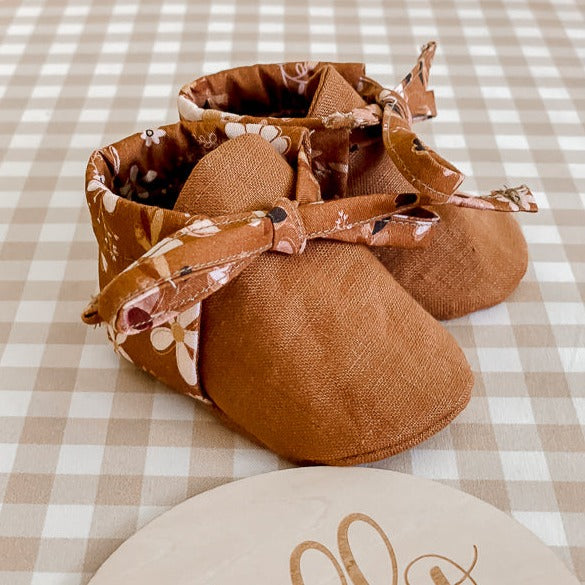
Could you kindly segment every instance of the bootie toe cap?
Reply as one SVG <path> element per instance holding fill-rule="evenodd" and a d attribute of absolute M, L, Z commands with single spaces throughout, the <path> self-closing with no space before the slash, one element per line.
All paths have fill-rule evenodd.
<path fill-rule="evenodd" d="M 475 311 L 493 306 L 505 300 L 517 287 L 526 271 L 528 263 L 527 246 L 518 222 L 508 213 L 488 212 L 445 205 L 431 208 L 442 217 L 429 248 L 412 250 L 381 248 L 375 251 L 378 258 L 417 302 L 437 319 L 443 320 L 457 318 Z"/>
<path fill-rule="evenodd" d="M 447 425 L 467 404 L 474 379 L 464 356 L 452 337 L 397 285 L 385 269 L 362 247 L 316 242 L 300 258 L 284 258 L 268 254 L 203 306 L 201 370 L 204 389 L 220 410 L 235 426 L 281 455 L 294 461 L 333 464 L 354 464 L 381 459 L 415 445 Z M 326 269 L 328 254 L 335 254 L 339 261 L 356 269 L 340 275 Z M 296 273 L 295 294 L 292 301 L 287 297 L 280 272 Z M 336 298 L 323 298 L 323 291 L 333 291 Z M 359 268 L 368 262 L 368 275 Z"/>

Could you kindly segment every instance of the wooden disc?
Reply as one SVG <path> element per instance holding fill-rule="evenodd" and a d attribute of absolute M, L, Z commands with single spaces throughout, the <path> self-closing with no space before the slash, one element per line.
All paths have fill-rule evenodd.
<path fill-rule="evenodd" d="M 440 484 L 398 473 L 376 469 L 315 467 L 286 470 L 241 480 L 193 497 L 158 517 L 123 544 L 104 564 L 89 585 L 281 585 L 456 585 L 579 585 L 558 558 L 531 533 L 499 510 L 471 496 Z"/>

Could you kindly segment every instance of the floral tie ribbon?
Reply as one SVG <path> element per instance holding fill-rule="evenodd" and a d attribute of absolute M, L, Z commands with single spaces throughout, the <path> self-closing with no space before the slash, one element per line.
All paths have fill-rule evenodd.
<path fill-rule="evenodd" d="M 84 321 L 89 324 L 108 323 L 115 333 L 136 334 L 169 321 L 190 306 L 204 299 L 225 285 L 262 254 L 269 251 L 290 254 L 302 254 L 308 240 L 319 238 L 378 246 L 422 246 L 439 217 L 429 212 L 428 216 L 421 216 L 419 209 L 413 216 L 408 213 L 418 205 L 419 198 L 416 194 L 404 193 L 399 195 L 381 194 L 303 204 L 284 198 L 278 200 L 272 209 L 214 217 L 193 216 L 186 226 L 161 241 L 110 281 L 90 303 L 82 315 Z"/>
<path fill-rule="evenodd" d="M 437 204 L 448 204 L 464 207 L 497 211 L 517 211 L 536 212 L 538 208 L 532 194 L 526 185 L 492 191 L 489 195 L 473 196 L 457 191 L 465 177 L 462 172 L 422 142 L 412 129 L 413 122 L 430 118 L 436 115 L 434 95 L 427 87 L 429 72 L 436 49 L 436 42 L 430 42 L 423 46 L 415 66 L 393 90 L 385 88 L 371 78 L 363 77 L 360 81 L 360 95 L 370 103 L 368 111 L 370 118 L 368 123 L 363 108 L 355 111 L 354 118 L 363 120 L 362 125 L 382 123 L 382 140 L 388 154 L 401 174 L 420 194 L 420 205 Z"/>

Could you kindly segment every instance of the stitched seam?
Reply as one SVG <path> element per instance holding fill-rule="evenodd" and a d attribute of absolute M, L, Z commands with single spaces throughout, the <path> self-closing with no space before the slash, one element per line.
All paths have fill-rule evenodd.
<path fill-rule="evenodd" d="M 227 225 L 236 223 L 240 222 L 244 223 L 250 219 L 261 219 L 252 214 L 239 219 L 233 220 L 227 220 L 223 222 L 215 223 L 213 225 Z M 126 256 L 122 254 L 117 254 L 115 259 L 120 259 L 129 261 L 133 263 L 135 262 L 139 262 L 142 256 L 137 257 L 139 258 Z M 176 236 L 166 236 L 170 241 L 175 240 L 183 235 L 191 235 L 183 233 Z M 182 231 L 192 224 L 188 224 L 177 231 Z M 143 251 L 143 255 L 147 253 L 151 249 Z M 162 240 L 160 240 L 154 245 L 158 245 Z M 124 272 L 125 269 L 120 272 Z M 147 257 L 147 259 L 152 257 Z"/>
<path fill-rule="evenodd" d="M 395 155 L 400 163 L 402 169 L 401 171 L 406 178 L 413 182 L 412 179 L 435 194 L 450 197 L 450 195 L 445 192 L 439 191 L 435 189 L 423 181 L 423 180 L 416 177 L 409 172 L 407 166 L 394 147 L 389 137 L 389 125 L 386 134 L 388 136 L 388 140 L 384 142 L 387 148 L 391 150 Z M 429 153 L 428 155 L 431 163 L 442 169 L 447 168 L 434 159 Z M 417 134 L 410 128 L 408 129 L 418 138 Z M 460 170 L 456 172 L 461 176 Z M 416 182 L 412 184 L 416 186 Z"/>
<path fill-rule="evenodd" d="M 163 282 L 170 279 L 173 279 L 180 274 L 186 268 L 193 270 L 197 270 L 216 265 L 219 265 L 233 260 L 242 259 L 262 252 L 270 248 L 266 246 L 266 245 L 247 252 L 243 252 L 222 258 L 218 260 L 205 263 L 196 264 L 184 267 L 172 274 L 170 277 L 161 279 L 159 282 Z"/>
<path fill-rule="evenodd" d="M 295 210 L 295 221 L 296 221 L 300 231 L 302 240 L 301 243 L 301 250 L 302 250 L 309 236 L 307 233 L 305 226 L 299 211 L 298 206 Z"/>
<path fill-rule="evenodd" d="M 229 219 L 219 222 L 214 222 L 214 225 L 230 225 L 236 223 L 242 222 L 246 222 L 250 219 L 263 219 L 256 216 L 252 213 L 252 214 L 237 219 L 233 219 L 229 220 Z M 185 227 L 189 227 L 187 226 L 193 224 L 189 224 Z"/>
<path fill-rule="evenodd" d="M 404 176 L 415 186 L 421 185 L 433 193 L 445 197 L 451 197 L 448 193 L 436 190 L 421 179 L 410 173 L 405 163 L 392 144 L 389 138 L 385 146 L 392 151 L 400 163 L 399 168 Z M 440 168 L 448 168 L 434 160 L 430 154 L 428 155 L 432 163 L 436 165 Z M 411 131 L 414 135 L 418 138 L 417 134 Z"/>
<path fill-rule="evenodd" d="M 237 223 L 244 223 L 251 219 L 257 218 L 252 214 L 246 216 L 234 219 L 227 219 L 223 221 L 217 222 L 214 221 L 213 218 L 207 217 L 200 219 L 196 219 L 188 220 L 192 223 L 188 223 L 177 231 L 177 235 L 167 237 L 170 241 L 178 238 L 184 235 L 189 235 L 189 228 L 193 226 L 196 221 L 205 221 L 205 219 L 213 220 L 213 225 L 217 226 L 220 225 L 225 226 Z"/>
<path fill-rule="evenodd" d="M 328 464 L 337 464 L 346 465 L 350 464 L 358 458 L 365 462 L 378 459 L 381 457 L 388 457 L 399 452 L 412 447 L 428 438 L 434 433 L 443 428 L 460 412 L 469 400 L 469 390 L 453 407 L 450 411 L 421 431 L 413 435 L 408 435 L 400 440 L 390 445 L 370 451 L 359 453 L 345 457 L 324 460 L 323 463 Z"/>
<path fill-rule="evenodd" d="M 187 267 L 192 270 L 194 269 L 203 268 L 238 258 L 238 254 L 224 258 L 222 258 L 217 261 L 212 261 L 205 263 L 192 265 Z M 147 256 L 143 259 L 134 260 L 137 264 L 132 269 L 139 267 L 143 265 L 158 256 Z M 156 281 L 157 284 L 166 280 L 171 279 L 178 275 L 181 271 L 185 269 L 185 266 L 183 266 L 180 271 L 174 273 L 168 277 Z M 245 253 L 247 254 L 253 254 L 258 250 L 262 251 L 261 248 Z M 182 234 L 178 236 L 171 239 L 175 240 L 181 237 L 181 235 L 189 235 L 187 234 Z M 245 254 L 243 252 L 239 254 Z"/>
<path fill-rule="evenodd" d="M 299 207 L 294 205 L 294 203 L 291 203 L 290 207 L 292 210 L 294 223 L 296 224 L 297 232 L 300 235 L 299 248 L 302 251 L 307 240 L 310 236 L 310 234 L 307 234 L 303 220 L 300 214 Z"/>
<path fill-rule="evenodd" d="M 395 220 L 393 219 L 389 221 L 389 224 L 399 223 L 411 226 L 414 225 L 422 225 L 426 226 L 428 225 L 432 226 L 437 224 L 439 220 L 437 220 L 426 222 L 418 220 Z"/>
<path fill-rule="evenodd" d="M 371 218 L 343 226 L 337 226 L 328 230 L 308 233 L 308 238 L 313 238 L 339 231 L 346 231 L 358 226 L 367 224 L 376 221 L 387 218 L 393 214 L 382 214 Z M 398 219 L 396 220 L 392 219 L 391 221 L 394 223 L 403 223 L 409 225 L 413 222 Z M 425 225 L 427 225 L 426 222 L 421 222 Z"/>
<path fill-rule="evenodd" d="M 174 236 L 173 235 L 163 239 L 169 241 L 174 241 L 180 238 L 185 235 L 191 235 L 189 232 L 189 228 L 192 227 L 192 223 L 188 223 L 177 231 Z M 227 220 L 220 222 L 214 222 L 213 226 L 214 225 L 220 225 L 224 226 L 233 224 L 238 223 L 244 223 L 251 219 L 257 217 L 252 214 L 238 219 Z M 204 219 L 200 220 L 193 220 L 193 223 L 197 221 L 204 221 Z M 164 240 L 160 240 L 156 245 L 160 244 Z M 212 219 L 210 218 L 204 218 L 207 219 Z M 147 255 L 148 251 L 145 252 Z"/>
<path fill-rule="evenodd" d="M 190 302 L 195 300 L 198 297 L 204 294 L 209 290 L 215 286 L 213 285 L 208 285 L 208 286 L 198 291 L 191 296 L 184 300 L 185 301 L 172 310 L 175 311 L 180 312 L 181 309 Z M 132 326 L 135 328 L 148 323 L 156 318 L 170 311 L 160 311 L 153 314 L 149 320 L 140 322 Z"/>
<path fill-rule="evenodd" d="M 155 287 L 172 280 L 177 276 L 186 268 L 182 266 L 182 268 L 169 276 L 170 277 L 161 278 L 151 283 L 137 291 L 133 291 L 117 303 L 119 308 L 116 311 L 116 315 L 120 312 L 125 304 L 133 298 Z M 217 265 L 237 259 L 244 259 L 257 253 L 260 253 L 269 249 L 270 247 L 264 246 L 251 251 L 241 253 L 223 258 L 216 261 L 186 267 L 190 269 L 197 268 L 205 268 L 210 266 Z"/>
<path fill-rule="evenodd" d="M 187 298 L 179 305 L 173 310 L 180 312 L 181 309 L 194 300 L 204 294 L 215 286 L 216 283 L 208 286 L 194 293 L 189 297 Z M 151 319 L 134 324 L 134 328 L 148 323 L 152 320 L 161 315 L 165 315 L 164 314 L 169 311 L 160 311 L 151 315 Z"/>

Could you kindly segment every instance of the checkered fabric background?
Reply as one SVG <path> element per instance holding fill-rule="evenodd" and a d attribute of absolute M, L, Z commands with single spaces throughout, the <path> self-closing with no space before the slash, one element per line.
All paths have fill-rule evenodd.
<path fill-rule="evenodd" d="M 439 117 L 418 127 L 429 143 L 473 178 L 467 184 L 471 190 L 525 182 L 533 188 L 542 211 L 520 217 L 532 253 L 528 274 L 516 293 L 504 305 L 446 324 L 464 348 L 478 378 L 470 406 L 450 427 L 416 449 L 374 465 L 439 480 L 476 495 L 510 514 L 536 534 L 585 582 L 585 291 L 585 6 L 581 0 L 274 0 L 153 1 L 71 0 L 3 1 L 0 12 L 0 584 L 71 585 L 85 583 L 114 549 L 146 522 L 187 497 L 234 479 L 289 465 L 231 432 L 186 398 L 174 394 L 114 355 L 102 330 L 82 326 L 78 315 L 96 288 L 96 250 L 83 195 L 84 166 L 91 151 L 131 133 L 177 119 L 175 97 L 181 84 L 200 75 L 233 65 L 308 58 L 367 62 L 369 74 L 390 85 L 411 68 L 421 43 L 436 38 L 440 46 L 430 78 L 438 99 Z"/>

